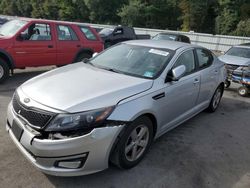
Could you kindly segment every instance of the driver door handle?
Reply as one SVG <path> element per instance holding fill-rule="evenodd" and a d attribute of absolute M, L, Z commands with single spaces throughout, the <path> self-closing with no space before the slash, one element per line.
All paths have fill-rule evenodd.
<path fill-rule="evenodd" d="M 200 82 L 198 78 L 195 78 L 193 84 L 196 84 Z"/>

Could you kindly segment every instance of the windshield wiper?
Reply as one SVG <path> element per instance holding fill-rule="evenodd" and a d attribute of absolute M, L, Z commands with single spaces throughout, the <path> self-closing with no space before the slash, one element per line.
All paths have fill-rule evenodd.
<path fill-rule="evenodd" d="M 111 72 L 123 74 L 125 74 L 125 73 L 116 69 L 111 68 L 101 67 L 101 68 Z"/>

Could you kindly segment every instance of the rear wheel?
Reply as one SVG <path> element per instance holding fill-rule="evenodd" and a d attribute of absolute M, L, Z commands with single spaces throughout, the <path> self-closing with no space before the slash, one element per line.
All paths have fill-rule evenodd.
<path fill-rule="evenodd" d="M 221 86 L 219 86 L 216 90 L 213 96 L 209 106 L 207 109 L 209 112 L 215 112 L 218 107 L 220 103 L 223 92 L 223 87 Z"/>
<path fill-rule="evenodd" d="M 239 95 L 244 97 L 248 95 L 249 91 L 247 87 L 243 86 L 242 86 L 238 88 L 238 93 Z"/>
<path fill-rule="evenodd" d="M 5 61 L 2 59 L 0 59 L 0 83 L 1 83 L 6 80 L 9 76 L 9 68 L 6 62 L 7 61 Z"/>
<path fill-rule="evenodd" d="M 118 142 L 114 151 L 111 157 L 111 162 L 117 166 L 124 169 L 128 169 L 133 167 L 137 165 L 143 158 L 148 150 L 151 144 L 153 137 L 153 126 L 151 120 L 147 117 L 142 117 L 137 119 L 132 123 L 132 124 L 128 126 L 121 138 Z"/>

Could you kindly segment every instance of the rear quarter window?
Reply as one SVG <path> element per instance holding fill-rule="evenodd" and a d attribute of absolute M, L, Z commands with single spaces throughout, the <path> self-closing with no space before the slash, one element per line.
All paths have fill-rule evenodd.
<path fill-rule="evenodd" d="M 208 50 L 204 49 L 196 49 L 196 52 L 198 61 L 199 69 L 202 69 L 210 66 L 211 65 L 212 65 L 214 58 L 212 54 L 212 52 L 211 54 Z"/>
<path fill-rule="evenodd" d="M 81 31 L 88 40 L 97 40 L 96 36 L 95 35 L 91 30 L 90 28 L 82 26 L 79 26 L 79 27 Z"/>

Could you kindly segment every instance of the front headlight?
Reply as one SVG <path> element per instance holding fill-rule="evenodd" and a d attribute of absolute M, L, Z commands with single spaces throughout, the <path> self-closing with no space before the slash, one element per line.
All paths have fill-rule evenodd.
<path fill-rule="evenodd" d="M 87 129 L 91 128 L 96 127 L 102 124 L 106 119 L 112 112 L 114 108 L 115 107 L 110 107 L 106 108 L 95 110 L 80 113 L 72 114 L 60 114 L 57 116 L 55 118 L 45 129 L 45 131 L 50 132 L 70 131 L 78 130 L 83 129 Z"/>

